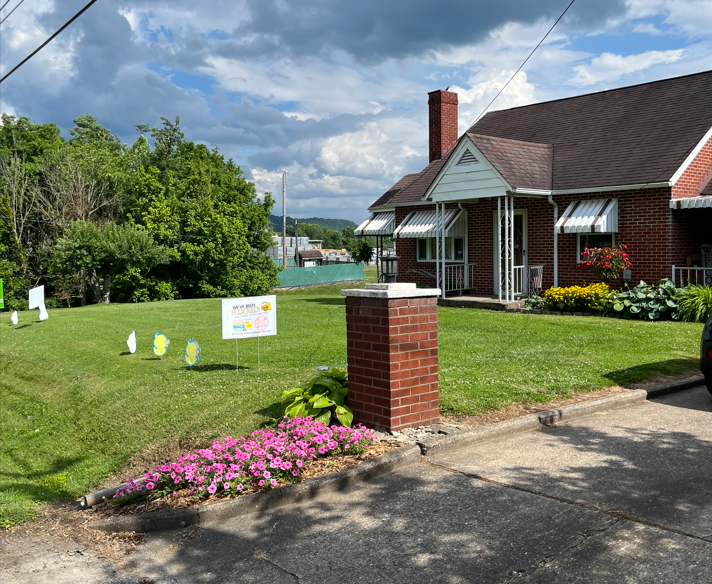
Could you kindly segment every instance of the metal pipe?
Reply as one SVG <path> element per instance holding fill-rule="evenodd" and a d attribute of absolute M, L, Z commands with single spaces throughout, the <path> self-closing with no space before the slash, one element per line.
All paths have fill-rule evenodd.
<path fill-rule="evenodd" d="M 113 497 L 116 492 L 120 489 L 128 486 L 128 483 L 122 483 L 122 484 L 95 492 L 95 493 L 88 494 L 83 497 L 80 502 L 80 507 L 83 509 L 87 509 L 104 501 Z M 145 477 L 134 481 L 134 484 L 139 484 L 143 485 L 145 482 Z"/>
<path fill-rule="evenodd" d="M 502 274 L 501 270 L 502 262 L 502 252 L 501 229 L 502 225 L 501 206 L 501 198 L 497 197 L 497 223 L 496 230 L 497 252 L 497 270 L 496 270 L 499 281 L 497 286 L 499 293 L 498 301 L 502 303 Z"/>
<path fill-rule="evenodd" d="M 553 199 L 551 193 L 548 197 L 549 202 L 554 208 L 554 237 L 553 241 L 554 251 L 554 262 L 553 269 L 554 283 L 554 287 L 558 287 L 558 231 L 556 225 L 559 218 L 558 209 L 558 205 Z"/>

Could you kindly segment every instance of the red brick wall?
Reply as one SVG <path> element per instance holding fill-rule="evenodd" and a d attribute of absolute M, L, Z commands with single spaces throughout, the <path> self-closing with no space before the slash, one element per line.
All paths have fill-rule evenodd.
<path fill-rule="evenodd" d="M 712 139 L 707 142 L 672 188 L 672 198 L 692 197 L 696 197 L 712 178 Z"/>
<path fill-rule="evenodd" d="M 347 345 L 349 384 L 348 405 L 354 412 L 354 421 L 392 431 L 422 425 L 429 425 L 439 422 L 437 314 L 436 297 L 388 299 L 346 296 Z"/>
<path fill-rule="evenodd" d="M 439 160 L 452 144 L 458 140 L 458 98 L 457 93 L 442 90 L 438 90 L 428 94 L 429 116 L 429 161 Z"/>
<path fill-rule="evenodd" d="M 671 265 L 685 265 L 686 257 L 700 254 L 700 244 L 712 242 L 712 209 L 673 210 L 668 207 L 671 195 L 669 187 L 626 191 L 563 195 L 555 196 L 560 217 L 572 201 L 588 199 L 615 198 L 619 199 L 619 224 L 615 239 L 616 244 L 626 244 L 633 266 L 632 270 L 633 284 L 641 280 L 652 283 L 671 276 Z M 494 295 L 494 249 L 495 243 L 494 216 L 497 206 L 496 198 L 462 205 L 468 214 L 468 263 L 476 263 L 476 284 L 471 294 Z M 515 210 L 526 209 L 527 221 L 527 264 L 545 263 L 543 289 L 553 286 L 553 208 L 546 199 L 515 198 Z M 577 234 L 559 234 L 559 286 L 583 285 L 598 282 L 591 273 L 577 268 Z M 416 262 L 415 239 L 396 239 L 395 246 L 400 259 L 398 282 L 419 282 L 428 286 L 434 286 L 434 279 L 408 274 L 408 270 L 420 269 L 435 273 L 435 262 Z M 434 209 L 434 205 L 396 209 L 396 225 L 400 223 L 411 210 Z M 619 278 L 613 285 L 619 287 L 624 283 Z"/>

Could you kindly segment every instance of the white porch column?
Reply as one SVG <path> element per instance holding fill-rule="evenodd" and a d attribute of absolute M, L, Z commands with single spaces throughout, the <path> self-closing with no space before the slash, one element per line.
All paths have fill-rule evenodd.
<path fill-rule="evenodd" d="M 505 289 L 505 302 L 509 302 L 510 287 L 509 276 L 510 276 L 509 271 L 509 201 L 507 195 L 504 198 L 504 205 L 505 209 L 504 218 L 505 243 L 504 250 L 505 259 L 503 269 Z"/>
<path fill-rule="evenodd" d="M 501 271 L 502 263 L 502 248 L 501 227 L 502 223 L 501 202 L 501 198 L 497 196 L 497 215 L 496 238 L 497 253 L 496 255 L 498 264 L 495 271 L 496 277 L 500 280 L 497 284 L 498 292 L 498 301 L 502 302 L 502 275 Z"/>
<path fill-rule="evenodd" d="M 515 288 L 515 257 L 514 252 L 515 246 L 514 229 L 515 217 L 514 213 L 515 197 L 511 195 L 511 208 L 510 219 L 511 223 L 510 228 L 510 243 L 511 279 L 511 283 L 510 287 L 511 293 L 511 297 L 510 301 L 514 302 Z"/>
<path fill-rule="evenodd" d="M 446 259 L 445 230 L 445 204 L 444 201 L 441 205 L 441 217 L 442 223 L 441 227 L 442 249 L 442 270 L 443 280 L 441 288 L 441 293 L 443 300 L 446 296 L 446 274 L 445 263 Z"/>
<path fill-rule="evenodd" d="M 435 202 L 435 228 L 436 250 L 436 257 L 434 258 L 436 267 L 436 283 L 435 287 L 438 288 L 440 287 L 440 274 L 439 267 L 440 269 L 439 256 L 439 240 L 438 236 L 439 214 L 438 216 L 439 208 L 439 203 Z"/>

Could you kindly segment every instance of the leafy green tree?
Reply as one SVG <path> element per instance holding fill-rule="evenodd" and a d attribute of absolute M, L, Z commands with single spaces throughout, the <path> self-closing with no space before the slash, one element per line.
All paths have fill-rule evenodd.
<path fill-rule="evenodd" d="M 65 233 L 57 242 L 53 258 L 53 262 L 58 273 L 88 277 L 97 302 L 110 303 L 111 284 L 114 277 L 129 270 L 139 270 L 146 273 L 155 266 L 168 260 L 167 250 L 161 246 L 157 246 L 149 233 L 129 225 L 119 226 L 110 222 L 100 228 L 91 222 L 77 221 L 72 223 Z"/>
<path fill-rule="evenodd" d="M 180 297 L 207 297 L 261 294 L 278 284 L 277 269 L 265 252 L 271 244 L 269 217 L 273 202 L 269 194 L 260 201 L 253 184 L 245 180 L 241 169 L 214 150 L 186 141 L 179 144 L 174 157 L 174 165 L 163 182 L 159 168 L 140 169 L 134 187 L 134 203 L 129 217 L 136 225 L 151 232 L 158 242 L 169 249 L 171 262 L 157 271 L 158 277 L 171 281 Z"/>
<path fill-rule="evenodd" d="M 27 163 L 30 174 L 36 174 L 38 170 L 36 164 L 44 155 L 61 147 L 64 141 L 60 134 L 60 130 L 54 123 L 46 124 L 34 124 L 26 117 L 17 118 L 6 114 L 2 114 L 0 128 L 0 159 L 16 158 Z"/>
<path fill-rule="evenodd" d="M 75 127 L 69 130 L 71 137 L 70 141 L 74 144 L 91 144 L 105 147 L 116 153 L 120 153 L 125 147 L 117 136 L 112 134 L 110 130 L 103 127 L 93 115 L 89 114 L 85 114 L 73 120 Z"/>

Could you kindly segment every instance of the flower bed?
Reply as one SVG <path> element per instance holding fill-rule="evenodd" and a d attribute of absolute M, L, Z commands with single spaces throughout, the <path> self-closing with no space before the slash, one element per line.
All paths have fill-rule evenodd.
<path fill-rule="evenodd" d="M 127 486 L 119 490 L 110 502 L 121 505 L 149 498 L 161 498 L 180 493 L 184 496 L 206 499 L 213 496 L 232 496 L 273 488 L 283 484 L 301 481 L 319 459 L 340 455 L 349 456 L 361 455 L 379 441 L 372 430 L 359 425 L 354 427 L 329 426 L 310 417 L 283 419 L 275 429 L 263 429 L 253 432 L 249 438 L 228 438 L 214 442 L 210 448 L 198 449 L 184 455 L 175 462 L 158 466 L 146 474 L 143 482 L 129 481 Z"/>
<path fill-rule="evenodd" d="M 579 286 L 551 288 L 545 291 L 544 298 L 543 309 L 551 311 L 569 311 L 573 312 L 592 311 L 598 311 L 603 310 L 606 300 L 610 293 L 610 289 L 607 284 L 600 283 L 583 287 Z"/>

